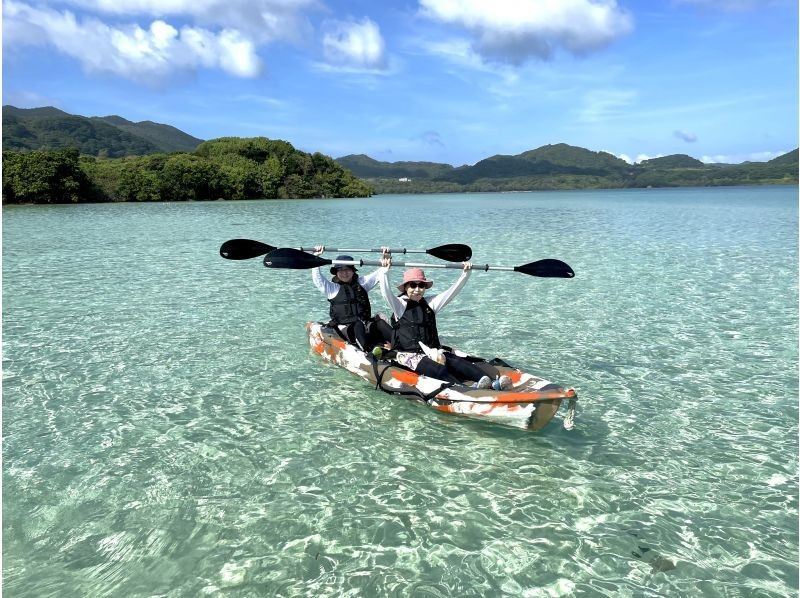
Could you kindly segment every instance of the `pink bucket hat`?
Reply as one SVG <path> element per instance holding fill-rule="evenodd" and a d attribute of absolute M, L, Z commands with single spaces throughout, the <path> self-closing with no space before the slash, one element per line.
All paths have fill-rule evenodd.
<path fill-rule="evenodd" d="M 424 272 L 421 268 L 410 268 L 403 273 L 403 282 L 397 287 L 400 293 L 404 293 L 406 283 L 414 281 L 419 282 L 424 282 L 426 290 L 427 289 L 431 288 L 433 284 L 433 280 L 426 279 Z"/>

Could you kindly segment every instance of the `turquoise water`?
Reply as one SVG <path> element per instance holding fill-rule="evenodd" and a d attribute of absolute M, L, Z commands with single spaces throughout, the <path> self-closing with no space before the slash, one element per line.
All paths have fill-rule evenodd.
<path fill-rule="evenodd" d="M 3 208 L 3 584 L 8 596 L 612 596 L 790 596 L 798 593 L 798 196 L 795 187 L 374 197 L 366 200 L 272 201 L 134 205 L 19 206 Z M 309 271 L 266 270 L 259 259 L 235 263 L 218 257 L 220 243 L 240 236 L 278 245 L 391 246 L 423 248 L 456 241 L 473 246 L 475 262 L 514 266 L 550 256 L 573 266 L 576 279 L 543 279 L 510 272 L 475 272 L 464 291 L 440 316 L 440 332 L 451 344 L 488 357 L 496 356 L 579 391 L 576 428 L 566 432 L 557 417 L 543 432 L 531 433 L 450 417 L 374 390 L 343 370 L 324 364 L 308 350 L 303 324 L 326 316 L 327 303 L 312 286 Z M 456 270 L 429 270 L 440 290 L 457 277 Z"/>

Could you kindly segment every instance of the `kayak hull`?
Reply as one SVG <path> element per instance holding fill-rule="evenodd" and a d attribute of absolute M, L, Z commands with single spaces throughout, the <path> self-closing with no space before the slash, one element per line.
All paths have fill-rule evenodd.
<path fill-rule="evenodd" d="M 487 361 L 469 358 L 492 379 L 499 375 L 508 375 L 514 386 L 509 390 L 477 389 L 461 384 L 448 384 L 440 380 L 418 374 L 392 361 L 377 360 L 341 338 L 335 330 L 317 322 L 309 322 L 306 326 L 311 349 L 322 358 L 347 370 L 387 393 L 401 395 L 441 412 L 488 421 L 511 427 L 534 431 L 544 428 L 555 416 L 564 401 L 568 406 L 564 422 L 564 427 L 570 430 L 574 422 L 577 395 L 574 389 L 566 389 L 547 380 L 519 370 L 499 360 Z M 459 356 L 470 357 L 463 353 L 455 351 Z"/>

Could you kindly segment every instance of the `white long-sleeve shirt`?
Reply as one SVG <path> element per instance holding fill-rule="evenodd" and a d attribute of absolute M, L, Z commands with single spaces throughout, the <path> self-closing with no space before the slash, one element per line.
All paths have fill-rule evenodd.
<path fill-rule="evenodd" d="M 338 293 L 341 285 L 323 277 L 320 267 L 312 269 L 312 280 L 315 286 L 325 295 L 327 299 L 333 299 Z M 358 283 L 368 292 L 378 284 L 379 278 L 382 272 L 385 274 L 386 268 L 380 268 L 367 275 L 358 277 Z"/>
<path fill-rule="evenodd" d="M 405 296 L 396 297 L 395 290 L 390 285 L 387 274 L 388 268 L 381 268 L 375 273 L 379 275 L 381 292 L 385 300 L 391 308 L 397 320 L 399 320 L 405 312 L 407 303 L 410 300 Z M 425 299 L 429 307 L 436 313 L 445 307 L 462 289 L 466 283 L 471 273 L 471 270 L 464 270 L 452 286 L 439 294 L 426 296 Z"/>
<path fill-rule="evenodd" d="M 454 284 L 442 293 L 425 297 L 428 306 L 436 313 L 445 307 L 462 289 L 471 274 L 471 270 L 464 270 Z M 380 277 L 380 286 L 382 295 L 391 308 L 398 321 L 405 313 L 408 300 L 407 296 L 395 296 L 395 289 L 391 288 L 387 275 L 388 269 L 381 268 Z M 414 371 L 424 356 L 423 352 L 406 352 L 400 351 L 396 353 L 395 360 Z"/>

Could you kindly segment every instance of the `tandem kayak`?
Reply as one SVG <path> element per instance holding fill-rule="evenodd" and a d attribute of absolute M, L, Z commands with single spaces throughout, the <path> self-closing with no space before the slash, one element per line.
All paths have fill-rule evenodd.
<path fill-rule="evenodd" d="M 566 389 L 545 379 L 523 372 L 499 359 L 488 361 L 453 350 L 455 354 L 470 360 L 492 378 L 506 374 L 511 380 L 513 387 L 507 390 L 477 389 L 465 384 L 454 384 L 419 374 L 389 359 L 377 359 L 342 339 L 336 330 L 318 322 L 310 322 L 306 325 L 311 349 L 325 359 L 357 375 L 387 393 L 401 395 L 441 412 L 459 415 L 532 431 L 543 429 L 553 418 L 564 400 L 568 404 L 562 425 L 567 429 L 572 429 L 575 419 L 577 395 L 573 388 Z"/>

